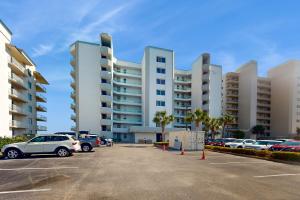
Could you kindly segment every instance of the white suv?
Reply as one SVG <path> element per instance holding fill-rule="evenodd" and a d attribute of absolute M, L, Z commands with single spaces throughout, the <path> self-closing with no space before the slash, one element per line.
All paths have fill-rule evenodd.
<path fill-rule="evenodd" d="M 246 145 L 253 144 L 257 141 L 250 139 L 237 139 L 232 142 L 226 143 L 225 142 L 225 147 L 236 148 L 244 148 L 245 146 Z"/>
<path fill-rule="evenodd" d="M 4 155 L 10 159 L 14 159 L 18 158 L 22 156 L 29 156 L 32 154 L 56 154 L 60 157 L 64 157 L 72 155 L 73 152 L 81 150 L 80 149 L 80 142 L 67 135 L 63 135 L 45 134 L 46 135 L 41 135 L 37 136 L 26 142 L 15 143 L 6 145 L 1 149 L 1 151 Z"/>

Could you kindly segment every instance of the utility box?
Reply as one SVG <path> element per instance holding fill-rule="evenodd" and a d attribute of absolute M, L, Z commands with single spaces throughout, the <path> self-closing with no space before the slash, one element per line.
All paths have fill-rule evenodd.
<path fill-rule="evenodd" d="M 205 132 L 203 131 L 175 131 L 173 132 L 169 132 L 169 147 L 173 149 L 180 150 L 182 147 L 184 150 L 191 151 L 204 150 L 204 136 Z"/>

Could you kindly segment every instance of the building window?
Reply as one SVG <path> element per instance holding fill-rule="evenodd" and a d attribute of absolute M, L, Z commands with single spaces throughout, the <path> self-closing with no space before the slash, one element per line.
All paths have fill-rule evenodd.
<path fill-rule="evenodd" d="M 31 126 L 33 122 L 32 123 L 32 118 L 29 118 L 28 121 Z"/>
<path fill-rule="evenodd" d="M 107 107 L 107 103 L 105 102 L 103 102 L 101 103 L 102 107 Z"/>
<path fill-rule="evenodd" d="M 156 59 L 156 61 L 162 63 L 166 63 L 166 61 L 165 57 L 161 57 L 157 56 Z"/>
<path fill-rule="evenodd" d="M 156 90 L 156 94 L 159 95 L 165 96 L 165 90 Z"/>
<path fill-rule="evenodd" d="M 157 68 L 157 73 L 165 74 L 166 72 L 167 71 L 163 68 Z"/>
<path fill-rule="evenodd" d="M 165 80 L 163 79 L 157 79 L 156 82 L 158 84 L 165 85 Z"/>
<path fill-rule="evenodd" d="M 32 83 L 28 81 L 28 88 L 31 89 L 32 89 Z"/>
<path fill-rule="evenodd" d="M 32 107 L 32 106 L 28 106 L 28 110 L 31 114 L 33 110 Z"/>
<path fill-rule="evenodd" d="M 107 80 L 105 79 L 101 79 L 101 83 L 107 83 Z"/>
<path fill-rule="evenodd" d="M 28 94 L 28 98 L 31 102 L 32 100 L 32 94 Z"/>
<path fill-rule="evenodd" d="M 103 95 L 107 95 L 107 91 L 103 91 L 102 89 L 101 94 Z"/>
<path fill-rule="evenodd" d="M 165 101 L 156 101 L 156 106 L 165 106 Z"/>

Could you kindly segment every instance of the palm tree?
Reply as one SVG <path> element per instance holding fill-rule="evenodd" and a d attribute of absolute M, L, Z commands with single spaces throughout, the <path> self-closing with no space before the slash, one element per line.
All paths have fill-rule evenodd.
<path fill-rule="evenodd" d="M 225 128 L 226 128 L 228 124 L 235 122 L 235 119 L 232 115 L 226 114 L 220 118 L 220 120 L 222 124 L 222 138 L 224 138 Z"/>
<path fill-rule="evenodd" d="M 212 139 L 214 139 L 216 134 L 216 131 L 220 129 L 221 127 L 222 129 L 222 121 L 220 119 L 214 118 L 210 118 L 207 124 L 209 128 L 210 132 L 211 130 L 211 135 Z"/>
<path fill-rule="evenodd" d="M 174 121 L 174 116 L 172 115 L 167 115 L 167 112 L 165 111 L 157 111 L 153 119 L 153 122 L 160 126 L 162 130 L 162 140 L 164 143 L 165 139 L 165 127 L 169 124 Z"/>
<path fill-rule="evenodd" d="M 201 122 L 202 122 L 206 121 L 207 117 L 207 113 L 198 108 L 198 109 L 195 110 L 195 112 L 189 112 L 185 118 L 185 122 L 190 123 L 194 122 L 195 124 L 196 130 L 197 132 L 200 128 Z"/>

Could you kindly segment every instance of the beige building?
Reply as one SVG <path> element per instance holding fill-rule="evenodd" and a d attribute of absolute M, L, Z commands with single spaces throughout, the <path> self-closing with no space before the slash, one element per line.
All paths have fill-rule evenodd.
<path fill-rule="evenodd" d="M 43 123 L 47 121 L 47 118 L 39 113 L 42 112 L 46 112 L 46 108 L 42 104 L 47 102 L 47 99 L 41 94 L 47 92 L 43 84 L 48 84 L 47 80 L 37 71 L 34 63 L 23 50 L 17 47 L 11 43 L 12 33 L 0 19 L 0 83 L 1 87 L 0 94 L 0 137 L 9 137 L 24 134 L 35 134 L 39 131 L 43 131 L 47 130 L 46 125 L 37 124 L 41 122 Z"/>
<path fill-rule="evenodd" d="M 268 75 L 272 83 L 271 88 L 271 99 L 272 103 L 271 110 L 271 129 L 272 135 L 278 137 L 282 137 L 295 135 L 297 127 L 300 127 L 300 60 L 290 60 L 269 70 Z"/>
<path fill-rule="evenodd" d="M 247 137 L 251 137 L 251 128 L 257 125 L 261 125 L 265 127 L 265 132 L 266 136 L 270 136 L 270 117 L 271 99 L 270 94 L 271 87 L 269 78 L 257 77 L 257 65 L 256 61 L 250 61 L 243 65 L 235 72 L 230 72 L 224 75 L 223 80 L 223 96 L 222 101 L 223 109 L 223 113 L 227 113 L 235 117 L 235 122 L 227 126 L 227 133 L 231 133 L 238 130 L 241 130 L 245 132 Z"/>

